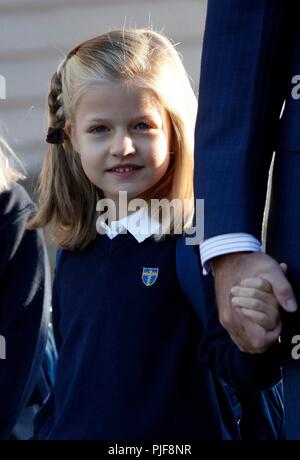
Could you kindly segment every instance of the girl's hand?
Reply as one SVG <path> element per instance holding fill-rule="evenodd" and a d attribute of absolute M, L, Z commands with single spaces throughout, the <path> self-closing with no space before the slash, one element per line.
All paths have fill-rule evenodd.
<path fill-rule="evenodd" d="M 250 278 L 242 280 L 239 286 L 234 286 L 231 290 L 232 297 L 231 301 L 233 305 L 240 309 L 240 311 L 243 315 L 245 317 L 269 331 L 271 331 L 277 328 L 281 329 L 280 315 L 279 310 L 279 305 L 273 293 L 272 287 L 268 281 L 260 277 Z M 280 264 L 283 271 L 286 273 L 287 269 L 286 264 Z"/>

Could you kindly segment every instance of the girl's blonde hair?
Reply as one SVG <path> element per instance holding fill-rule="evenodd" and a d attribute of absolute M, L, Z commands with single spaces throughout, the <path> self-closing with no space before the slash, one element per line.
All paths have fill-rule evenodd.
<path fill-rule="evenodd" d="M 13 165 L 15 163 L 19 164 L 20 169 L 24 169 L 23 168 L 22 164 L 6 141 L 0 136 L 0 193 L 8 189 L 11 182 L 19 180 L 25 179 L 25 175 L 17 171 Z"/>
<path fill-rule="evenodd" d="M 163 35 L 149 29 L 130 29 L 126 30 L 114 30 L 86 41 L 71 50 L 55 72 L 51 80 L 48 101 L 49 126 L 56 128 L 64 128 L 66 121 L 74 121 L 74 116 L 79 99 L 90 84 L 102 82 L 130 82 L 153 93 L 158 101 L 167 111 L 170 117 L 174 136 L 172 161 L 166 174 L 143 198 L 176 199 L 183 203 L 184 199 L 189 200 L 189 205 L 184 207 L 184 213 L 175 210 L 171 218 L 170 226 L 175 232 L 180 225 L 184 229 L 191 225 L 193 210 L 193 155 L 194 137 L 197 103 L 187 75 L 181 60 L 172 43 Z M 28 227 L 35 228 L 48 225 L 57 245 L 67 249 L 82 249 L 96 238 L 96 203 L 104 194 L 85 176 L 78 153 L 73 149 L 70 139 L 66 138 L 63 144 L 50 144 L 44 162 L 40 178 L 40 195 L 38 212 Z"/>

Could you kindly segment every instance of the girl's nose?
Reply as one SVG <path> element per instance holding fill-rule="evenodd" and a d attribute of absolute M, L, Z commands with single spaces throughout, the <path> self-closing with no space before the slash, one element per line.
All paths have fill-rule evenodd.
<path fill-rule="evenodd" d="M 115 156 L 122 156 L 133 155 L 137 152 L 135 152 L 135 147 L 131 137 L 127 135 L 117 135 L 113 140 L 112 145 L 111 143 L 110 153 Z"/>

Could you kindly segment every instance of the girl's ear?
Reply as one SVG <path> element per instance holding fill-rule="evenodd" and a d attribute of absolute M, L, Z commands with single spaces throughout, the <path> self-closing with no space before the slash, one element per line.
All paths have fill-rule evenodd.
<path fill-rule="evenodd" d="M 77 140 L 76 133 L 74 125 L 71 121 L 67 121 L 65 124 L 64 129 L 65 132 L 68 136 L 72 144 L 74 150 L 78 152 L 80 154 Z"/>

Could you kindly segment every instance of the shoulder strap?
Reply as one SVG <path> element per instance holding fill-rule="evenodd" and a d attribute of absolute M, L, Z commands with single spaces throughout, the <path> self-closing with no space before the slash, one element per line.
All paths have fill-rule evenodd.
<path fill-rule="evenodd" d="M 189 246 L 185 244 L 185 238 L 179 236 L 176 243 L 176 265 L 178 278 L 181 289 L 189 302 L 195 309 L 202 323 L 206 324 L 205 316 L 205 312 L 203 308 L 203 296 L 201 288 L 201 267 L 199 250 L 197 254 L 197 247 L 193 246 Z"/>

